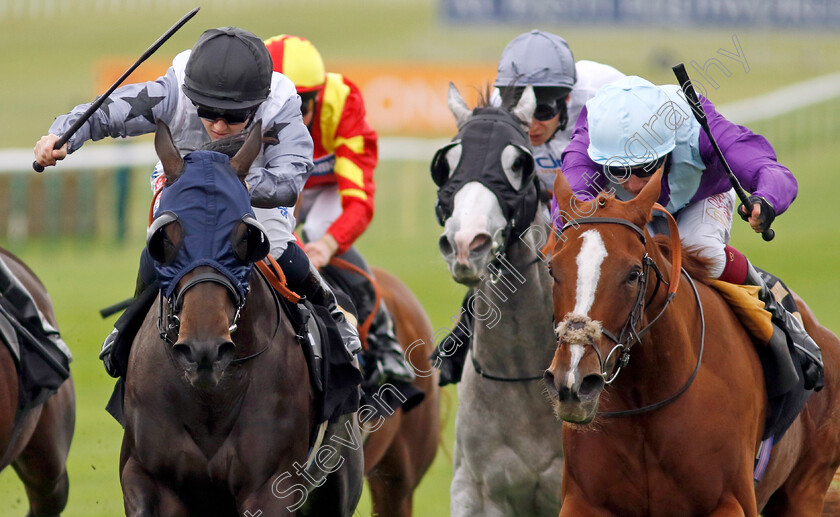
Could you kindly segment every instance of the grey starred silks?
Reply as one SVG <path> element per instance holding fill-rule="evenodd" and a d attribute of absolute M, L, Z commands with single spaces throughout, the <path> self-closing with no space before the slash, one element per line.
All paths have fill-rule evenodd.
<path fill-rule="evenodd" d="M 275 123 L 272 127 L 268 128 L 263 134 L 264 150 L 270 145 L 275 145 L 279 143 L 279 134 L 289 123 Z"/>
<path fill-rule="evenodd" d="M 106 116 L 106 117 L 110 118 L 110 110 L 109 106 L 115 101 L 112 98 L 108 97 L 103 102 L 99 108 Z"/>
<path fill-rule="evenodd" d="M 131 110 L 126 118 L 126 122 L 137 117 L 142 116 L 151 123 L 154 124 L 155 120 L 152 110 L 153 107 L 162 101 L 164 97 L 150 97 L 148 94 L 148 90 L 145 86 L 134 98 L 126 97 L 122 99 L 131 106 Z"/>

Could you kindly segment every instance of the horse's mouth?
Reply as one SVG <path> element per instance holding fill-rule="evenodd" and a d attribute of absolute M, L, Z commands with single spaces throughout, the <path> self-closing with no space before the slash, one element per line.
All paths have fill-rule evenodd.
<path fill-rule="evenodd" d="M 571 423 L 578 424 L 588 424 L 597 416 L 598 400 L 596 399 L 593 401 L 588 401 L 575 403 L 561 402 L 557 400 L 552 401 L 553 410 L 556 417 L 560 420 Z"/>
<path fill-rule="evenodd" d="M 589 385 L 583 390 L 577 390 L 574 394 L 565 389 L 561 397 L 560 389 L 555 385 L 553 375 L 550 370 L 547 370 L 543 380 L 545 391 L 556 417 L 566 422 L 581 424 L 586 424 L 592 421 L 596 416 L 603 384 L 599 386 Z"/>
<path fill-rule="evenodd" d="M 479 274 L 479 270 L 471 266 L 468 266 L 458 262 L 457 262 L 451 266 L 451 273 L 454 280 L 459 283 L 471 287 L 473 287 L 479 284 L 483 276 Z"/>

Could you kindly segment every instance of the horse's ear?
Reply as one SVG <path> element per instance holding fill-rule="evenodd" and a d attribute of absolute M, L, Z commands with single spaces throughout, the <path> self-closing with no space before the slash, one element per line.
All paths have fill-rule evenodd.
<path fill-rule="evenodd" d="M 571 201 L 571 198 L 574 194 L 568 181 L 562 171 L 557 173 L 556 172 L 554 184 L 554 194 L 558 204 L 566 204 Z"/>
<path fill-rule="evenodd" d="M 578 216 L 582 217 L 591 215 L 595 209 L 593 205 L 595 201 L 578 200 L 568 181 L 564 174 L 561 171 L 556 173 L 554 184 L 554 194 L 560 209 L 560 215 L 567 221 L 574 216 Z"/>
<path fill-rule="evenodd" d="M 650 221 L 652 208 L 659 198 L 661 193 L 661 188 L 662 172 L 661 170 L 652 175 L 650 179 L 635 198 L 627 203 L 638 211 L 637 221 L 633 221 L 641 226 Z"/>
<path fill-rule="evenodd" d="M 258 120 L 251 128 L 241 148 L 230 160 L 231 165 L 236 172 L 239 178 L 244 181 L 250 169 L 252 164 L 261 151 L 262 143 L 262 121 Z"/>
<path fill-rule="evenodd" d="M 156 152 L 162 164 L 167 183 L 170 184 L 178 178 L 183 171 L 184 165 L 183 159 L 174 143 L 169 127 L 161 119 L 157 119 L 156 123 L 155 140 L 154 138 Z"/>
<path fill-rule="evenodd" d="M 529 85 L 524 90 L 516 106 L 510 111 L 518 118 L 527 124 L 530 124 L 534 112 L 536 108 L 536 99 L 533 87 Z"/>
<path fill-rule="evenodd" d="M 455 118 L 458 128 L 472 116 L 472 112 L 468 107 L 458 90 L 452 82 L 449 83 L 448 98 L 448 105 Z"/>

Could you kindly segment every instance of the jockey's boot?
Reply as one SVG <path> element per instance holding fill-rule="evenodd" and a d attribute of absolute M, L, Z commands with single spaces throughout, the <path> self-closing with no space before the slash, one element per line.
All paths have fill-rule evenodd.
<path fill-rule="evenodd" d="M 61 351 L 69 360 L 72 356 L 70 350 L 62 339 L 58 330 L 53 327 L 38 308 L 30 293 L 19 281 L 0 259 L 0 298 L 9 303 L 3 303 L 4 309 L 12 315 L 29 334 L 32 339 L 48 341 L 55 348 Z M 32 343 L 35 347 L 39 343 Z"/>
<path fill-rule="evenodd" d="M 408 365 L 402 349 L 394 335 L 392 318 L 384 302 L 382 300 L 372 321 L 367 339 L 368 347 L 368 352 L 374 361 L 367 369 L 365 383 L 369 386 L 379 386 L 388 382 L 395 383 L 412 383 L 416 378 L 412 367 Z"/>
<path fill-rule="evenodd" d="M 346 349 L 353 356 L 362 349 L 358 331 L 355 325 L 347 319 L 344 312 L 339 307 L 335 295 L 330 287 L 314 267 L 310 266 L 308 275 L 301 283 L 299 288 L 302 295 L 312 303 L 327 308 L 335 323 L 342 337 L 343 343 Z"/>
<path fill-rule="evenodd" d="M 804 386 L 806 390 L 820 391 L 824 385 L 824 368 L 820 348 L 807 332 L 800 320 L 785 308 L 768 286 L 763 276 L 748 261 L 748 270 L 745 284 L 752 285 L 760 287 L 759 298 L 765 304 L 765 308 L 771 315 L 771 320 L 775 327 L 779 328 L 792 344 L 799 358 L 793 358 L 801 363 L 804 374 Z M 774 288 L 785 289 L 779 281 Z M 772 340 L 778 339 L 775 331 Z"/>
<path fill-rule="evenodd" d="M 150 257 L 144 247 L 141 257 L 132 304 L 126 308 L 120 318 L 114 323 L 115 327 L 105 339 L 102 345 L 99 357 L 103 362 L 104 367 L 109 376 L 116 378 L 121 377 L 121 372 L 113 357 L 115 348 L 122 347 L 122 340 L 127 339 L 132 341 L 154 299 L 151 291 L 146 291 L 154 284 L 156 292 L 158 283 L 154 280 L 156 274 Z M 126 349 L 130 348 L 130 343 Z"/>
<path fill-rule="evenodd" d="M 463 300 L 458 322 L 450 332 L 439 344 L 430 358 L 434 366 L 438 366 L 440 373 L 439 386 L 458 383 L 461 379 L 474 328 L 474 317 L 469 308 L 469 301 L 474 291 L 470 289 Z"/>

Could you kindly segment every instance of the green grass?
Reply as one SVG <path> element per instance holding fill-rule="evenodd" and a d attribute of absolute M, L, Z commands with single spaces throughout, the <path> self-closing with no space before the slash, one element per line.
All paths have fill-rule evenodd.
<path fill-rule="evenodd" d="M 124 247 L 100 240 L 14 243 L 10 246 L 26 260 L 43 279 L 52 296 L 61 329 L 75 356 L 72 367 L 76 383 L 78 408 L 76 433 L 69 461 L 71 496 L 65 516 L 111 516 L 123 512 L 117 470 L 121 428 L 103 411 L 112 386 L 96 354 L 113 321 L 100 319 L 97 310 L 132 293 L 138 255 L 143 239 L 148 201 L 147 170 L 134 171 L 129 236 Z M 264 38 L 282 32 L 305 35 L 315 41 L 329 65 L 349 60 L 495 62 L 506 42 L 532 25 L 453 27 L 439 21 L 433 0 L 355 2 L 352 9 L 338 0 L 297 0 L 267 4 L 207 2 L 200 14 L 158 52 L 163 61 L 192 44 L 203 28 L 232 24 L 242 26 Z M 0 147 L 31 146 L 56 116 L 94 97 L 95 62 L 108 55 L 134 58 L 191 6 L 182 7 L 136 11 L 127 17 L 81 9 L 35 22 L 0 20 L 0 99 Z M 753 262 L 779 275 L 805 298 L 826 326 L 840 331 L 840 313 L 836 310 L 840 276 L 835 272 L 840 240 L 836 226 L 840 216 L 836 170 L 840 155 L 836 146 L 840 109 L 836 102 L 810 108 L 790 117 L 755 125 L 776 145 L 781 161 L 792 169 L 800 182 L 799 199 L 774 225 L 778 237 L 766 244 L 737 219 L 732 244 L 746 252 Z M 719 48 L 732 49 L 731 34 L 736 33 L 751 67 L 749 74 L 736 67 L 711 96 L 718 103 L 751 96 L 790 83 L 840 69 L 840 37 L 830 32 L 744 29 L 687 29 L 543 26 L 567 37 L 578 59 L 595 59 L 658 82 L 673 82 L 670 64 L 695 60 L 701 63 L 717 55 Z M 388 162 L 378 168 L 377 216 L 358 246 L 371 263 L 395 272 L 418 296 L 436 328 L 449 327 L 465 290 L 451 281 L 435 244 L 440 231 L 433 214 L 434 190 L 426 163 Z M 448 515 L 451 460 L 441 453 L 415 496 L 415 514 L 422 516 Z M 0 515 L 24 515 L 25 498 L 13 471 L 0 473 Z M 456 392 L 448 389 L 451 407 L 443 441 L 451 452 Z M 369 515 L 369 505 L 365 499 L 357 514 Z M 105 205 L 100 215 L 112 213 Z"/>

